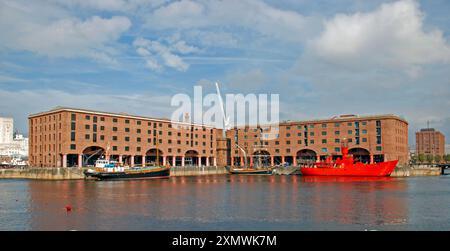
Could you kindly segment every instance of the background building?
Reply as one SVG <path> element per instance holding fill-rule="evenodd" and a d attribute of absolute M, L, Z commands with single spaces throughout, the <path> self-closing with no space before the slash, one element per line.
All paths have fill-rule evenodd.
<path fill-rule="evenodd" d="M 28 159 L 28 138 L 27 138 L 20 134 L 13 134 L 14 129 L 13 118 L 0 118 L 0 156 L 4 157 L 8 157 L 10 159 L 13 157 L 18 157 L 24 159 Z"/>
<path fill-rule="evenodd" d="M 236 146 L 237 142 L 249 155 L 247 161 L 251 163 L 258 159 L 265 159 L 265 165 L 271 165 L 286 162 L 296 164 L 300 161 L 307 161 L 323 159 L 330 155 L 335 159 L 341 156 L 340 148 L 344 140 L 348 140 L 349 153 L 366 163 L 394 160 L 398 159 L 401 165 L 407 164 L 409 159 L 408 134 L 408 123 L 403 119 L 394 115 L 362 116 L 349 115 L 344 115 L 330 119 L 303 121 L 285 122 L 280 124 L 278 128 L 274 128 L 276 140 L 265 140 L 271 137 L 267 133 L 272 131 L 270 126 L 262 127 L 262 142 L 260 138 L 260 129 L 252 127 L 235 128 L 235 130 L 228 131 L 228 137 L 232 139 L 232 157 L 235 164 L 240 166 L 245 162 L 242 152 Z"/>
<path fill-rule="evenodd" d="M 13 118 L 10 118 L 0 117 L 0 144 L 5 143 L 11 143 L 13 139 Z"/>
<path fill-rule="evenodd" d="M 139 165 L 153 163 L 158 159 L 161 165 L 167 164 L 179 166 L 192 165 L 216 165 L 216 136 L 217 130 L 211 127 L 183 123 L 173 124 L 167 119 L 160 119 L 116 113 L 101 112 L 88 110 L 59 107 L 53 110 L 29 116 L 30 151 L 29 156 L 30 165 L 42 167 L 67 166 L 89 166 L 94 164 L 96 159 L 102 156 L 108 159 L 112 159 L 128 165 Z"/>
<path fill-rule="evenodd" d="M 422 129 L 418 132 L 416 132 L 416 151 L 417 155 L 424 154 L 422 155 L 441 156 L 445 156 L 445 136 L 440 132 L 432 128 L 428 128 L 426 129 Z"/>

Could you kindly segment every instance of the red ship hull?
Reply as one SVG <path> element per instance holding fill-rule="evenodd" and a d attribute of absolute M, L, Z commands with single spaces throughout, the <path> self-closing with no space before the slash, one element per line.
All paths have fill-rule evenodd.
<path fill-rule="evenodd" d="M 318 163 L 312 167 L 301 167 L 300 172 L 305 176 L 348 176 L 371 177 L 381 177 L 390 176 L 399 161 L 397 160 L 392 161 L 370 164 L 364 164 L 359 162 L 352 164 L 348 163 L 335 166 L 333 165 Z"/>

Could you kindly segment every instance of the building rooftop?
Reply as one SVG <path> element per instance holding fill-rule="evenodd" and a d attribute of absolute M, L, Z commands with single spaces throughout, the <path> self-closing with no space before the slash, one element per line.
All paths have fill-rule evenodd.
<path fill-rule="evenodd" d="M 428 131 L 433 132 L 436 130 L 433 128 L 423 128 L 425 129 L 420 129 L 421 132 L 427 132 Z"/>
<path fill-rule="evenodd" d="M 161 122 L 172 122 L 171 120 L 167 118 L 159 118 L 143 116 L 134 115 L 123 112 L 118 112 L 118 113 L 99 111 L 79 108 L 63 107 L 58 106 L 51 110 L 34 114 L 30 114 L 28 118 L 32 118 L 55 113 L 63 111 L 74 112 L 84 113 L 96 115 L 112 116 L 116 117 L 129 118 L 134 119 L 147 120 Z M 205 127 L 212 128 L 212 126 L 201 124 L 192 123 L 178 122 L 173 122 L 174 123 L 182 125 L 190 125 L 201 126 Z"/>

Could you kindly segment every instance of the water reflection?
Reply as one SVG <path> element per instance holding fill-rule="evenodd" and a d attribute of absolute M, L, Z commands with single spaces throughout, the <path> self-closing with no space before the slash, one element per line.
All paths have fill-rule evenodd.
<path fill-rule="evenodd" d="M 361 229 L 408 223 L 408 201 L 404 193 L 409 189 L 408 182 L 393 178 L 350 178 L 283 176 L 205 176 L 201 177 L 175 177 L 165 180 L 146 180 L 103 182 L 87 181 L 64 181 L 56 182 L 28 181 L 30 228 L 38 230 L 68 230 L 73 229 L 98 230 L 209 230 L 228 229 L 232 230 L 289 229 Z M 67 213 L 64 209 L 64 205 L 71 205 L 74 211 Z"/>

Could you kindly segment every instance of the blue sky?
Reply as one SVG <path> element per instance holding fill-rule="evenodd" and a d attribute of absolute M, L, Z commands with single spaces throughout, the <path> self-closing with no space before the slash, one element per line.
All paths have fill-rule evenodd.
<path fill-rule="evenodd" d="M 310 0 L 237 0 L 217 1 L 195 0 L 168 1 L 164 0 L 44 0 L 38 1 L 0 0 L 0 108 L 0 115 L 14 117 L 18 131 L 27 131 L 27 115 L 60 106 L 68 106 L 168 118 L 175 108 L 170 106 L 170 98 L 177 93 L 192 93 L 194 85 L 202 85 L 206 92 L 213 92 L 213 81 L 220 81 L 224 90 L 231 93 L 279 93 L 281 103 L 281 119 L 300 120 L 329 117 L 340 114 L 379 114 L 392 113 L 405 117 L 410 123 L 410 144 L 414 145 L 414 132 L 429 121 L 431 125 L 444 132 L 450 143 L 450 18 L 450 2 L 446 0 L 400 0 L 340 0 L 336 1 Z"/>

